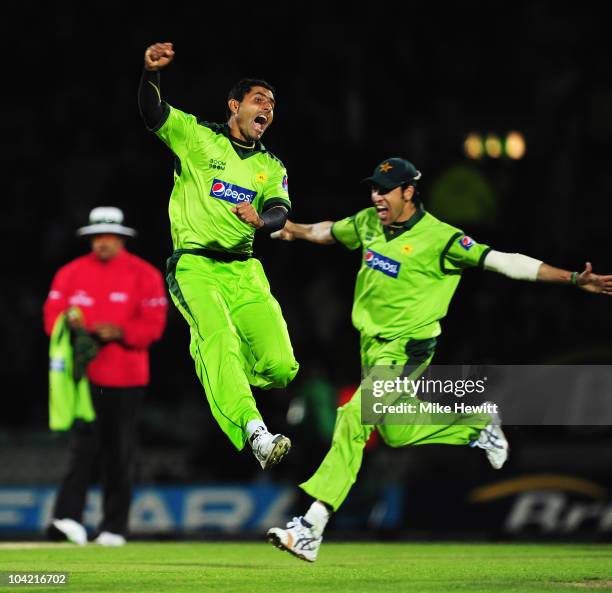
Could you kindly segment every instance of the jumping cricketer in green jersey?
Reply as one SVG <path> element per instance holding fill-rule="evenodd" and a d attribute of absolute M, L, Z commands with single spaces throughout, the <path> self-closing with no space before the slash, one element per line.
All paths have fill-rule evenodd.
<path fill-rule="evenodd" d="M 144 70 L 139 89 L 139 107 L 145 123 L 175 154 L 174 185 L 170 199 L 169 212 L 174 252 L 168 261 L 167 279 L 173 301 L 189 324 L 191 336 L 190 351 L 214 417 L 235 447 L 240 450 L 249 442 L 256 458 L 264 469 L 278 463 L 291 448 L 289 438 L 268 431 L 257 408 L 250 386 L 266 389 L 286 386 L 296 375 L 298 368 L 279 304 L 272 295 L 261 263 L 251 255 L 255 230 L 271 232 L 283 228 L 290 208 L 286 170 L 281 161 L 265 149 L 260 139 L 273 120 L 275 104 L 274 89 L 264 80 L 243 79 L 231 89 L 228 99 L 228 120 L 226 124 L 209 123 L 173 107 L 161 100 L 159 71 L 174 59 L 172 43 L 157 43 L 146 49 L 144 60 Z"/>
<path fill-rule="evenodd" d="M 422 374 L 432 359 L 437 337 L 441 333 L 440 320 L 445 316 L 464 269 L 478 267 L 498 272 L 515 279 L 573 284 L 585 291 L 612 295 L 612 276 L 595 275 L 589 262 L 582 273 L 561 270 L 524 255 L 502 253 L 478 243 L 458 229 L 439 220 L 424 210 L 416 193 L 417 183 L 421 176 L 412 163 L 400 158 L 388 158 L 375 168 L 374 174 L 363 181 L 370 181 L 372 206 L 338 222 L 322 222 L 308 225 L 289 222 L 272 236 L 286 240 L 301 239 L 322 244 L 340 243 L 352 250 L 361 249 L 362 259 L 356 282 L 352 320 L 361 335 L 361 355 L 363 368 L 379 365 L 405 365 Z M 330 450 L 315 474 L 300 487 L 315 499 L 305 516 L 292 519 L 285 529 L 272 527 L 267 533 L 271 543 L 307 561 L 315 561 L 330 513 L 340 507 L 355 481 L 361 465 L 364 446 L 373 429 L 378 430 L 386 444 L 393 447 L 428 444 L 470 445 L 484 449 L 494 469 L 500 469 L 508 457 L 508 444 L 497 417 L 486 414 L 470 416 L 455 415 L 448 425 L 430 423 L 402 425 L 391 424 L 369 425 L 361 423 L 361 392 L 359 388 L 348 403 L 339 408 Z"/>

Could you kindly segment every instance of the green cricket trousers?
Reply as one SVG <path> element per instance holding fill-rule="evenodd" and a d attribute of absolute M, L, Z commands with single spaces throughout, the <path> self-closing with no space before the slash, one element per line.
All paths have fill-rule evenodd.
<path fill-rule="evenodd" d="M 403 425 L 382 424 L 377 426 L 361 424 L 361 390 L 358 389 L 349 402 L 338 409 L 331 447 L 315 474 L 299 486 L 309 495 L 329 505 L 336 511 L 342 504 L 356 480 L 362 461 L 364 447 L 372 431 L 376 428 L 386 444 L 392 447 L 400 447 L 410 445 L 437 444 L 464 445 L 477 438 L 480 432 L 490 421 L 490 415 L 443 415 L 447 424 L 418 423 Z M 389 341 L 363 336 L 361 340 L 361 361 L 364 368 L 380 365 L 408 365 L 412 370 L 410 378 L 415 379 L 425 372 L 433 357 L 436 339 L 419 340 L 403 337 Z"/>
<path fill-rule="evenodd" d="M 194 249 L 175 251 L 167 263 L 167 280 L 173 301 L 190 326 L 190 353 L 195 362 L 196 372 L 204 388 L 213 415 L 220 427 L 237 449 L 242 450 L 246 441 L 246 424 L 252 420 L 261 420 L 250 385 L 264 389 L 285 387 L 295 376 L 299 366 L 294 356 L 287 328 L 279 304 L 272 295 L 261 263 L 258 259 Z"/>

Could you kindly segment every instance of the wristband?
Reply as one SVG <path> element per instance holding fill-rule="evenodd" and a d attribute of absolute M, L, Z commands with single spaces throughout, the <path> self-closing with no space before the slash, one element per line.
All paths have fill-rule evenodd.
<path fill-rule="evenodd" d="M 578 272 L 573 272 L 571 273 L 570 284 L 576 286 L 577 284 L 577 280 Z"/>

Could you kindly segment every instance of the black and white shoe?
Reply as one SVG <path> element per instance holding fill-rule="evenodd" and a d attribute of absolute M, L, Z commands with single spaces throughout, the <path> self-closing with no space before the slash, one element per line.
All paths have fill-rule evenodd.
<path fill-rule="evenodd" d="M 254 455 L 263 469 L 267 469 L 272 466 L 278 464 L 287 454 L 291 447 L 291 442 L 289 438 L 279 434 L 273 435 L 264 428 L 258 428 L 250 438 L 250 442 Z"/>

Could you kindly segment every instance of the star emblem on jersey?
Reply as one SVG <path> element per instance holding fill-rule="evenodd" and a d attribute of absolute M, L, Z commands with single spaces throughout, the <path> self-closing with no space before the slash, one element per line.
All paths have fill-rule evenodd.
<path fill-rule="evenodd" d="M 267 182 L 267 176 L 264 174 L 266 173 L 258 173 L 255 178 L 257 183 L 264 183 L 266 180 Z"/>
<path fill-rule="evenodd" d="M 393 167 L 393 165 L 392 165 L 387 162 L 386 162 L 382 164 L 381 164 L 379 168 L 382 173 L 386 173 L 390 171 Z"/>
<path fill-rule="evenodd" d="M 402 252 L 407 255 L 411 253 L 413 250 L 412 246 L 407 244 L 402 246 Z"/>

